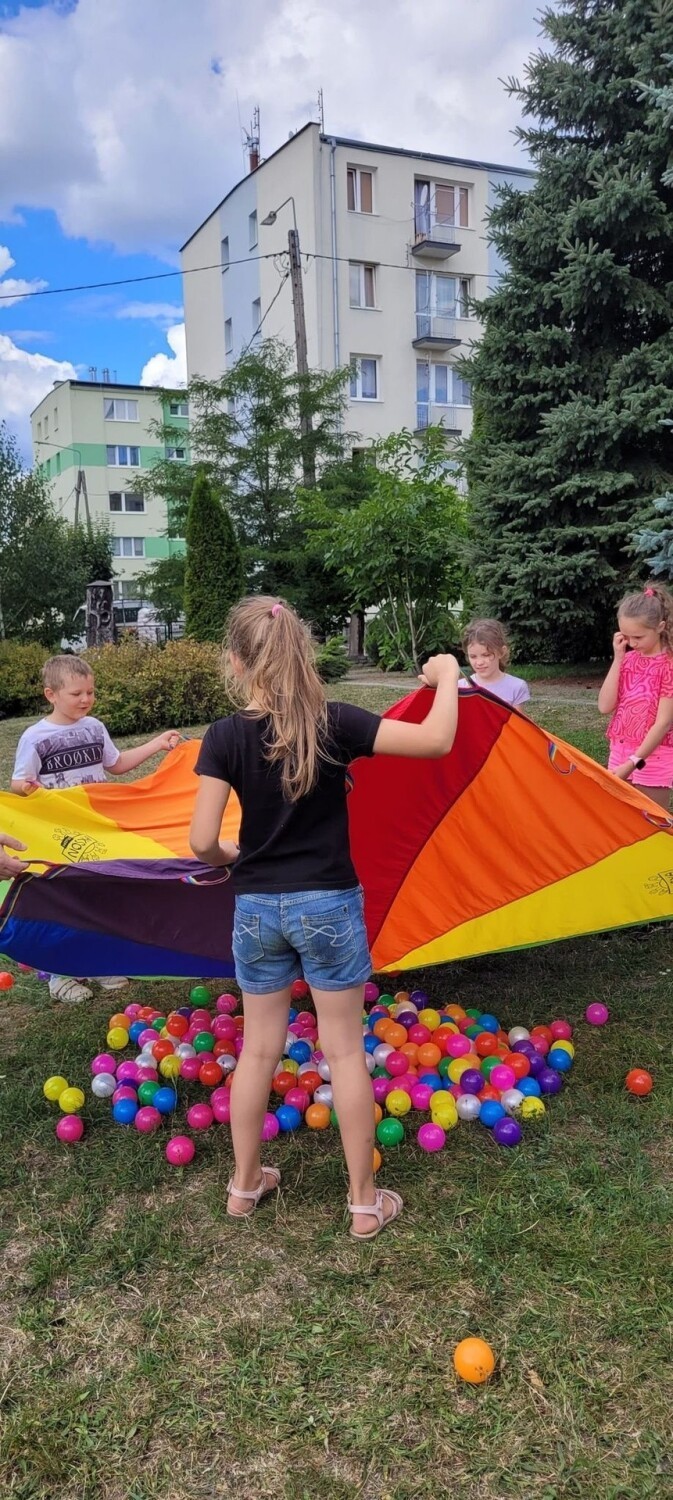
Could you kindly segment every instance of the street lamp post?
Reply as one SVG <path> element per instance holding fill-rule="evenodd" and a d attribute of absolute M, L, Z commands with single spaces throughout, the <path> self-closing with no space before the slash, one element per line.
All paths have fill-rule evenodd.
<path fill-rule="evenodd" d="M 262 221 L 262 226 L 270 226 L 274 224 L 281 209 L 288 204 L 292 205 L 293 227 L 288 232 L 288 246 L 290 275 L 293 303 L 297 372 L 300 377 L 299 400 L 304 487 L 314 489 L 316 481 L 312 421 L 309 398 L 309 372 L 300 244 L 294 196 L 290 195 L 276 209 L 269 212 Z"/>

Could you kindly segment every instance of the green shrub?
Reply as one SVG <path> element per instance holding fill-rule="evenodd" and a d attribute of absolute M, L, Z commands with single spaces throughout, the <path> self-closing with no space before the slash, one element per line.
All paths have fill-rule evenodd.
<path fill-rule="evenodd" d="M 339 680 L 348 673 L 350 665 L 343 640 L 336 636 L 327 640 L 324 645 L 319 647 L 316 654 L 316 665 L 320 676 L 323 682 L 331 682 Z"/>
<path fill-rule="evenodd" d="M 163 729 L 211 722 L 231 710 L 221 676 L 219 648 L 213 643 L 203 643 L 187 640 L 168 642 L 165 647 L 148 646 L 126 638 L 121 644 L 105 646 L 86 652 L 96 678 L 96 703 L 94 711 L 113 735 L 144 734 Z"/>
<path fill-rule="evenodd" d="M 401 638 L 394 639 L 384 620 L 388 607 L 384 606 L 378 615 L 367 624 L 365 639 L 365 651 L 372 662 L 386 671 L 414 671 L 410 634 L 405 628 L 401 632 Z M 455 650 L 459 637 L 459 622 L 452 612 L 441 606 L 429 610 L 422 621 L 417 644 L 420 660 L 424 661 L 434 654 Z"/>
<path fill-rule="evenodd" d="M 47 649 L 36 642 L 27 643 L 12 640 L 0 642 L 0 717 L 38 715 L 47 708 L 43 692 L 41 673 L 43 664 L 50 654 Z"/>

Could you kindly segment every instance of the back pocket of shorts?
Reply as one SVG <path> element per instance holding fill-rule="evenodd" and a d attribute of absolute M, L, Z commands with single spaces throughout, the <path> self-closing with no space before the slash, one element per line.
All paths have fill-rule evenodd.
<path fill-rule="evenodd" d="M 259 914 L 235 911 L 232 946 L 233 958 L 243 964 L 252 964 L 261 960 L 264 956 L 264 951 L 260 936 L 260 919 Z"/>
<path fill-rule="evenodd" d="M 349 908 L 343 904 L 313 915 L 302 914 L 301 921 L 303 932 L 305 952 L 310 959 L 318 964 L 329 965 L 342 960 L 354 947 L 354 936 Z"/>

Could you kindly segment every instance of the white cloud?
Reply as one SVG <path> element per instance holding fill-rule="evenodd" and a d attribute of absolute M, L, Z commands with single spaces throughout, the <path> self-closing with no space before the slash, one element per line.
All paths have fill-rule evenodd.
<path fill-rule="evenodd" d="M 0 32 L 0 216 L 13 217 L 21 207 L 53 208 L 66 233 L 110 243 L 123 250 L 150 250 L 170 256 L 245 170 L 238 115 L 248 121 L 255 103 L 261 107 L 263 153 L 270 154 L 294 128 L 317 116 L 317 92 L 324 84 L 327 129 L 334 133 L 495 161 L 522 161 L 510 133 L 518 118 L 518 103 L 508 97 L 498 79 L 521 70 L 537 39 L 536 0 L 406 0 L 342 0 L 337 8 L 328 0 L 200 0 L 196 7 L 181 0 L 80 0 L 76 7 L 60 12 L 49 6 L 21 10 Z"/>
<path fill-rule="evenodd" d="M 166 339 L 173 356 L 160 352 L 151 357 L 143 367 L 140 377 L 140 384 L 144 385 L 174 388 L 186 385 L 187 377 L 185 325 L 182 323 L 169 328 L 166 333 Z"/>
<path fill-rule="evenodd" d="M 29 461 L 31 452 L 30 413 L 52 387 L 56 380 L 77 379 L 77 372 L 69 361 L 58 361 L 37 352 L 30 352 L 19 347 L 9 336 L 0 334 L 0 414 L 14 432 L 24 457 Z"/>
<path fill-rule="evenodd" d="M 175 324 L 183 315 L 183 308 L 181 304 L 142 302 L 131 302 L 118 308 L 114 314 L 117 319 L 144 320 L 163 324 Z"/>
<path fill-rule="evenodd" d="M 0 312 L 10 307 L 20 300 L 46 287 L 48 283 L 38 279 L 31 281 L 7 277 L 5 273 L 14 266 L 15 262 L 7 246 L 0 245 Z"/>

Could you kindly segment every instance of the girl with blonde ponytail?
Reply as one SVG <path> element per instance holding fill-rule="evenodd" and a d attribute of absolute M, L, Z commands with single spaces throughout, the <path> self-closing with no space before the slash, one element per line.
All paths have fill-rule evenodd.
<path fill-rule="evenodd" d="M 660 806 L 669 810 L 673 777 L 673 595 L 662 585 L 651 584 L 625 596 L 618 607 L 618 630 L 613 639 L 613 661 L 599 694 L 599 712 L 611 715 L 607 733 L 610 744 L 609 769 L 621 779 L 629 779 Z"/>
<path fill-rule="evenodd" d="M 348 764 L 359 757 L 377 754 L 435 758 L 450 751 L 456 731 L 459 669 L 453 656 L 436 656 L 426 664 L 421 681 L 437 690 L 431 710 L 421 725 L 394 722 L 347 704 L 328 702 L 316 670 L 310 631 L 286 601 L 265 595 L 245 598 L 230 612 L 225 647 L 225 674 L 240 710 L 208 729 L 196 766 L 199 782 L 190 838 L 194 855 L 213 866 L 232 864 L 236 897 L 233 948 L 237 979 L 244 997 L 245 1043 L 233 1080 L 231 1125 L 236 1169 L 228 1187 L 228 1214 L 243 1218 L 280 1185 L 280 1172 L 260 1163 L 260 1137 L 271 1080 L 286 1040 L 291 985 L 302 976 L 310 985 L 317 1013 L 321 1047 L 328 1061 L 350 1183 L 348 1202 L 354 1238 L 371 1239 L 399 1215 L 403 1203 L 397 1192 L 375 1188 L 373 1176 L 374 1116 L 361 1029 L 364 985 L 372 971 L 363 914 L 363 896 L 350 855 L 346 801 Z M 221 844 L 218 836 L 231 787 L 243 806 L 239 846 Z"/>

